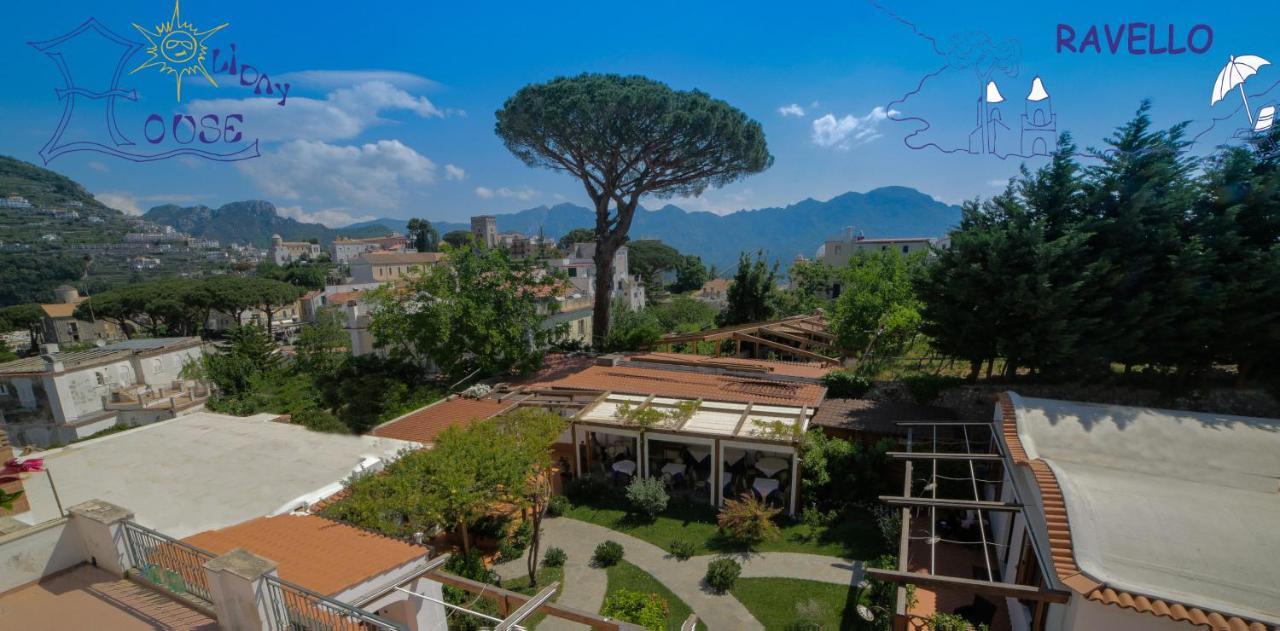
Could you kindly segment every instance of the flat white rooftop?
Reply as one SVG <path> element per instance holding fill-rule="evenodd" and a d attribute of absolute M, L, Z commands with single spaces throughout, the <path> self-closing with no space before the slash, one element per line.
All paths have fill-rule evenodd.
<path fill-rule="evenodd" d="M 623 429 L 630 427 L 621 416 L 622 405 L 634 409 L 642 406 L 668 413 L 675 413 L 681 405 L 693 405 L 692 414 L 679 428 L 667 422 L 654 426 L 651 430 L 704 435 L 714 437 L 771 439 L 781 443 L 788 443 L 799 425 L 802 432 L 814 411 L 799 407 L 698 400 L 623 394 L 610 394 L 583 411 L 579 420 L 606 425 L 616 425 Z"/>
<path fill-rule="evenodd" d="M 1077 564 L 1089 576 L 1112 587 L 1280 625 L 1280 513 L 1280 420 L 1027 398 L 1010 395 L 1016 409 L 1019 439 L 1030 458 L 1042 458 L 1054 472 L 1064 497 Z"/>
<path fill-rule="evenodd" d="M 133 510 L 139 523 L 179 538 L 269 514 L 296 498 L 345 479 L 367 456 L 392 461 L 400 450 L 416 446 L 405 441 L 369 436 L 347 436 L 314 432 L 298 426 L 270 421 L 275 415 L 237 417 L 206 412 L 196 413 L 35 455 L 44 459 L 64 508 L 96 498 Z M 57 517 L 57 507 L 47 478 L 36 473 L 23 482 L 32 508 L 30 518 L 37 522 Z"/>

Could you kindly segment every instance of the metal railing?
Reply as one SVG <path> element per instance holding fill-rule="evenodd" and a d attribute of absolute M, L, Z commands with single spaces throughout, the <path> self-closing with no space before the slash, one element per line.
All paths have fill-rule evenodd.
<path fill-rule="evenodd" d="M 213 602 L 203 564 L 214 558 L 213 554 L 131 521 L 124 521 L 123 533 L 131 565 L 146 579 L 177 594 L 189 594 L 208 602 Z"/>
<path fill-rule="evenodd" d="M 361 609 L 324 596 L 275 576 L 266 576 L 265 581 L 273 631 L 403 631 L 404 627 Z"/>

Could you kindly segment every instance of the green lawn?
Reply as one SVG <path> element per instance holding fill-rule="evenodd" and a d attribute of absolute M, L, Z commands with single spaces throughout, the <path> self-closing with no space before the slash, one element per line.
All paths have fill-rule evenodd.
<path fill-rule="evenodd" d="M 566 516 L 602 526 L 642 539 L 669 551 L 671 542 L 682 537 L 698 545 L 698 554 L 740 551 L 741 546 L 722 538 L 717 530 L 715 510 L 711 506 L 674 503 L 665 512 L 651 521 L 627 515 L 624 500 L 598 500 L 590 505 L 575 505 L 567 512 Z M 812 541 L 807 538 L 808 530 L 804 526 L 783 521 L 781 539 L 756 545 L 755 551 L 799 552 L 858 559 L 872 559 L 885 552 L 882 536 L 872 516 L 856 514 L 844 517 L 822 531 Z"/>
<path fill-rule="evenodd" d="M 856 588 L 828 583 L 786 578 L 739 578 L 730 593 L 748 609 L 767 631 L 782 630 L 797 621 L 797 605 L 813 600 L 821 614 L 821 629 L 826 630 L 870 628 L 856 614 Z"/>
<path fill-rule="evenodd" d="M 678 631 L 684 621 L 692 613 L 692 609 L 670 590 L 651 575 L 631 563 L 624 560 L 614 566 L 607 568 L 607 585 L 606 598 L 615 591 L 624 589 L 645 593 L 654 593 L 667 602 L 668 608 L 668 621 L 667 628 L 672 631 Z M 699 628 L 703 628 L 700 623 Z"/>
<path fill-rule="evenodd" d="M 553 582 L 562 582 L 561 587 L 551 599 L 554 603 L 564 591 L 563 580 L 563 568 L 558 567 L 554 568 L 540 565 L 538 569 L 538 587 L 531 587 L 525 574 L 502 581 L 502 587 L 522 594 L 532 596 Z M 541 612 L 536 612 L 520 625 L 528 629 L 534 629 L 547 615 Z"/>

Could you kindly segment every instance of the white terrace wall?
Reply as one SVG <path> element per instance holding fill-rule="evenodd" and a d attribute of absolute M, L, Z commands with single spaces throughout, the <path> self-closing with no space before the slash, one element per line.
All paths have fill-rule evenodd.
<path fill-rule="evenodd" d="M 0 594 L 39 580 L 44 577 L 84 562 L 88 557 L 80 536 L 69 518 L 60 518 L 41 523 L 26 529 L 0 537 Z"/>

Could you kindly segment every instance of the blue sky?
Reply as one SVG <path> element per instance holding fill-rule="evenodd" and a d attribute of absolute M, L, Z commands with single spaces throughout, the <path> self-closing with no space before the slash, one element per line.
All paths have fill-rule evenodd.
<path fill-rule="evenodd" d="M 515 160 L 493 134 L 493 112 L 523 84 L 587 71 L 643 74 L 681 89 L 699 88 L 740 108 L 763 124 L 776 165 L 766 172 L 698 198 L 673 201 L 688 209 L 720 213 L 825 198 L 887 185 L 911 185 L 948 203 L 997 192 L 1024 160 L 1015 156 L 952 153 L 906 146 L 932 143 L 947 149 L 967 148 L 984 79 L 958 56 L 937 53 L 988 43 L 1006 49 L 1016 41 L 1013 67 L 992 71 L 1005 101 L 1004 153 L 1019 154 L 1019 118 L 1033 77 L 1040 76 L 1053 102 L 1057 130 L 1070 130 L 1082 146 L 1097 145 L 1145 96 L 1153 99 L 1156 123 L 1190 120 L 1193 134 L 1209 128 L 1212 116 L 1227 117 L 1199 139 L 1202 151 L 1228 140 L 1246 122 L 1238 93 L 1210 108 L 1209 99 L 1215 77 L 1231 55 L 1280 56 L 1271 34 L 1277 11 L 1219 3 L 1116 2 L 954 4 L 883 1 L 883 10 L 864 0 L 837 3 L 301 3 L 183 1 L 180 14 L 199 29 L 229 25 L 208 37 L 206 46 L 219 49 L 221 64 L 235 42 L 237 58 L 292 86 L 284 106 L 218 74 L 218 88 L 203 79 L 187 77 L 179 104 L 173 78 L 146 68 L 124 78 L 121 86 L 138 90 L 136 103 L 117 100 L 120 131 L 151 151 L 141 139 L 148 114 L 169 117 L 176 113 L 244 115 L 243 134 L 259 138 L 260 157 L 232 163 L 187 157 L 140 163 L 101 153 L 72 152 L 55 157 L 48 166 L 83 183 L 107 202 L 130 213 L 166 202 L 213 205 L 248 198 L 269 199 L 288 215 L 335 225 L 380 216 L 461 220 L 482 212 L 503 212 L 563 202 L 585 203 L 580 186 L 566 175 L 530 169 Z M 0 23 L 0 152 L 40 164 L 40 152 L 63 115 L 54 89 L 63 83 L 51 60 L 25 43 L 67 34 L 90 16 L 117 34 L 144 43 L 131 23 L 152 27 L 168 19 L 174 7 L 168 0 L 20 3 Z M 1171 26 L 1180 46 L 1196 23 L 1209 25 L 1213 45 L 1204 54 L 1129 54 L 1126 41 L 1115 55 L 1108 50 L 1104 34 L 1100 53 L 1055 51 L 1056 25 L 1068 23 L 1078 32 L 1077 42 L 1091 26 L 1156 23 L 1157 47 L 1163 47 Z M 79 106 L 68 133 L 101 137 L 101 101 Z M 88 76 L 101 77 L 115 58 L 85 53 L 103 42 L 83 41 Z M 1245 85 L 1251 95 L 1280 81 L 1280 66 L 1265 66 Z M 907 138 L 918 126 L 895 119 L 925 118 L 931 126 L 925 133 Z M 1280 92 L 1251 97 L 1255 111 Z M 149 57 L 139 50 L 126 65 L 131 70 Z M 902 102 L 925 76 L 949 66 Z M 156 149 L 176 148 L 167 137 Z"/>

